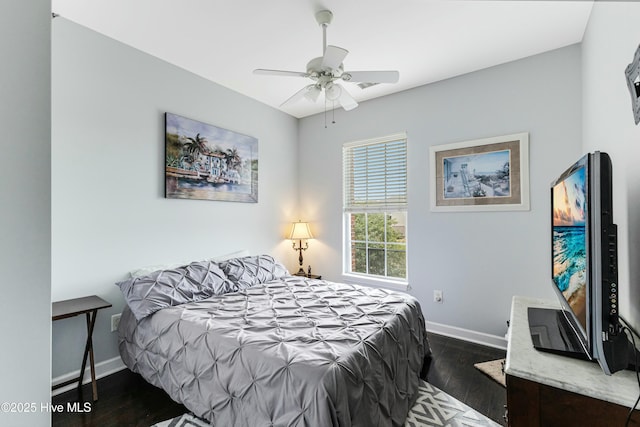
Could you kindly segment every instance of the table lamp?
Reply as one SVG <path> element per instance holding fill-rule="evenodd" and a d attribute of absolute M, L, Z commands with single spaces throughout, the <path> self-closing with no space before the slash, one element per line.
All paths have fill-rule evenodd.
<path fill-rule="evenodd" d="M 299 221 L 294 223 L 293 224 L 289 239 L 293 241 L 292 246 L 294 250 L 299 251 L 299 259 L 298 257 L 300 268 L 296 275 L 305 275 L 303 267 L 303 257 L 302 252 L 308 248 L 308 244 L 307 240 L 313 238 L 308 223 Z M 296 242 L 297 241 L 298 245 L 296 248 Z M 305 241 L 303 247 L 303 240 Z"/>

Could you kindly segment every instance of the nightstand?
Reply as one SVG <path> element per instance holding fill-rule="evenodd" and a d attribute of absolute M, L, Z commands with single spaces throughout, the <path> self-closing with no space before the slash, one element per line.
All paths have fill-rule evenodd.
<path fill-rule="evenodd" d="M 293 275 L 297 276 L 304 277 L 312 279 L 316 279 L 320 280 L 322 277 L 321 275 L 317 275 L 311 274 L 312 275 L 304 274 L 297 273 Z"/>
<path fill-rule="evenodd" d="M 86 315 L 87 331 L 87 338 L 79 377 L 63 382 L 52 387 L 54 390 L 76 382 L 78 382 L 78 389 L 81 393 L 82 384 L 88 355 L 90 359 L 90 365 L 93 397 L 93 401 L 97 401 L 98 397 L 97 392 L 97 385 L 95 375 L 95 371 L 94 356 L 92 344 L 92 335 L 98 310 L 111 307 L 112 305 L 98 296 L 91 296 L 61 301 L 52 303 L 52 321 L 59 320 L 84 314 Z"/>

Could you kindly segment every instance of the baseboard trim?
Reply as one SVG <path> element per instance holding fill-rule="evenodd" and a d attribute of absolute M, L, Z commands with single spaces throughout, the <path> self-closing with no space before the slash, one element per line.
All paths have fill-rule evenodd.
<path fill-rule="evenodd" d="M 118 356 L 95 364 L 96 380 L 120 371 L 126 368 L 120 356 Z M 80 375 L 80 368 L 76 371 L 65 374 L 52 379 L 52 386 L 63 383 L 66 381 L 76 378 Z M 77 388 L 77 382 L 69 385 L 52 391 L 52 396 L 54 396 L 65 392 Z M 91 382 L 91 372 L 88 363 L 84 375 L 83 384 L 87 384 Z"/>
<path fill-rule="evenodd" d="M 506 338 L 498 336 L 452 326 L 427 321 L 426 324 L 427 331 L 446 336 L 459 339 L 466 341 L 491 347 L 506 350 L 507 348 L 507 342 Z"/>

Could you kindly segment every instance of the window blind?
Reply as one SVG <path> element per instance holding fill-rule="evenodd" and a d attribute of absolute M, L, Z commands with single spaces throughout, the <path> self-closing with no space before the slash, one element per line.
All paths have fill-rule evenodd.
<path fill-rule="evenodd" d="M 347 143 L 343 145 L 344 212 L 364 212 L 405 211 L 407 204 L 407 164 L 406 133 L 369 140 Z"/>

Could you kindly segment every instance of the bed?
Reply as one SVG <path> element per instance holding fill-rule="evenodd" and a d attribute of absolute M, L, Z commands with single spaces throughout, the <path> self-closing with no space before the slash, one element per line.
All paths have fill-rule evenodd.
<path fill-rule="evenodd" d="M 218 426 L 401 426 L 417 395 L 420 375 L 430 354 L 421 307 L 416 299 L 404 293 L 289 275 L 281 264 L 268 255 L 233 258 L 223 262 L 203 261 L 118 282 L 127 302 L 119 327 L 119 352 L 127 367 L 162 389 L 196 415 Z"/>

